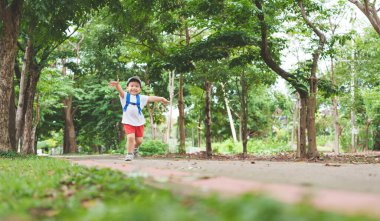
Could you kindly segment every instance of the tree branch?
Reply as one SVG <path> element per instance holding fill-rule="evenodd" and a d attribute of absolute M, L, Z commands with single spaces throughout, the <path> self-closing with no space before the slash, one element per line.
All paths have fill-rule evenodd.
<path fill-rule="evenodd" d="M 255 4 L 259 11 L 257 15 L 260 23 L 261 35 L 260 50 L 261 48 L 261 56 L 266 64 L 276 73 L 287 81 L 296 88 L 298 88 L 295 84 L 294 80 L 295 78 L 294 76 L 287 72 L 283 69 L 276 63 L 272 57 L 269 46 L 268 39 L 268 34 L 267 36 L 268 29 L 267 25 L 265 21 L 265 17 L 263 11 L 261 0 L 255 0 Z"/>
<path fill-rule="evenodd" d="M 314 51 L 313 56 L 313 60 L 312 69 L 311 71 L 312 77 L 315 76 L 317 69 L 318 61 L 321 53 L 322 53 L 326 39 L 325 35 L 308 19 L 302 0 L 298 0 L 298 4 L 301 10 L 301 14 L 303 18 L 306 23 L 313 31 L 319 38 L 319 44 L 318 48 Z"/>

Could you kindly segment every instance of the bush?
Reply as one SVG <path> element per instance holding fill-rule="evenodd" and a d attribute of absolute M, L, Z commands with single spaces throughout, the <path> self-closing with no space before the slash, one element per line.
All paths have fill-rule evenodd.
<path fill-rule="evenodd" d="M 142 156 L 161 155 L 166 154 L 166 153 L 168 149 L 168 145 L 162 142 L 163 141 L 154 140 L 150 140 L 148 141 L 144 141 L 140 147 L 139 150 L 140 155 Z"/>
<path fill-rule="evenodd" d="M 232 139 L 227 139 L 229 140 L 226 140 L 221 143 L 212 143 L 213 154 L 214 153 L 235 153 L 242 152 L 242 143 L 240 142 L 234 143 Z"/>
<path fill-rule="evenodd" d="M 277 141 L 269 139 L 262 140 L 260 139 L 251 139 L 248 141 L 247 148 L 249 153 L 252 153 L 260 155 L 270 155 L 279 153 L 284 152 L 291 151 L 291 148 L 286 142 L 282 141 Z"/>

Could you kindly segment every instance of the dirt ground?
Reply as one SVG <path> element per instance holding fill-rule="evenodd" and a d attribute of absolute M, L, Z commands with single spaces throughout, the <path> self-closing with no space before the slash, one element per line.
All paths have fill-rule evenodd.
<path fill-rule="evenodd" d="M 317 163 L 295 162 L 281 162 L 259 161 L 227 161 L 201 160 L 157 159 L 139 159 L 132 162 L 135 166 L 142 168 L 145 167 L 151 167 L 159 169 L 184 171 L 185 172 L 190 172 L 196 176 L 221 176 L 246 180 L 250 180 L 267 183 L 275 183 L 299 185 L 314 188 L 332 189 L 373 193 L 380 194 L 380 164 L 333 164 Z"/>
<path fill-rule="evenodd" d="M 323 210 L 349 214 L 364 214 L 380 218 L 380 211 L 377 207 L 380 203 L 380 164 L 376 155 L 369 160 L 364 157 L 346 157 L 339 159 L 326 158 L 309 161 L 300 161 L 285 157 L 287 160 L 277 158 L 261 159 L 252 157 L 244 160 L 234 157 L 218 156 L 211 160 L 196 156 L 171 156 L 155 158 L 139 158 L 129 162 L 124 161 L 124 156 L 106 155 L 96 156 L 62 156 L 66 159 L 76 164 L 92 167 L 109 168 L 123 172 L 128 176 L 142 177 L 148 185 L 166 189 L 182 194 L 204 194 L 216 192 L 228 196 L 234 196 L 247 193 L 260 193 L 286 203 L 301 203 L 306 201 L 318 208 Z"/>
<path fill-rule="evenodd" d="M 89 159 L 111 163 L 112 162 L 125 163 L 128 165 L 133 165 L 135 171 L 143 170 L 145 168 L 150 168 L 166 170 L 171 170 L 189 173 L 196 177 L 213 177 L 220 176 L 243 180 L 250 180 L 265 183 L 288 184 L 313 188 L 330 189 L 380 194 L 380 163 L 356 163 L 363 160 L 355 158 L 354 163 L 345 160 L 345 163 L 338 162 L 344 160 L 325 160 L 316 162 L 294 161 L 279 161 L 277 157 L 274 161 L 251 159 L 243 160 L 219 158 L 218 160 L 203 160 L 191 158 L 186 159 L 182 158 L 139 158 L 131 162 L 123 162 L 123 156 L 101 155 L 100 156 L 78 157 L 77 160 Z"/>

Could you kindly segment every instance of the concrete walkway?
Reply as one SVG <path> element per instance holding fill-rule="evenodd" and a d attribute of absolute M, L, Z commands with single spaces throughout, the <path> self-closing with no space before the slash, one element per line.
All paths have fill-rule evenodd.
<path fill-rule="evenodd" d="M 124 162 L 122 156 L 80 156 L 76 157 L 63 157 L 79 165 L 113 169 L 121 171 L 130 176 L 139 176 L 145 178 L 146 183 L 155 187 L 166 188 L 186 194 L 212 193 L 216 192 L 223 195 L 232 196 L 248 193 L 258 193 L 266 195 L 285 203 L 294 203 L 307 202 L 322 210 L 331 211 L 346 214 L 365 214 L 380 219 L 380 164 L 363 164 L 359 165 L 345 164 L 327 164 L 298 162 L 238 161 L 228 161 L 161 159 L 137 159 L 131 162 Z"/>

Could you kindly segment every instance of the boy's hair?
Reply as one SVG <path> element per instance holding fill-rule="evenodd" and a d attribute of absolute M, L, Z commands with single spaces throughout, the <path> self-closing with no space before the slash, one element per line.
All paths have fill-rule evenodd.
<path fill-rule="evenodd" d="M 127 80 L 127 86 L 128 86 L 130 82 L 136 82 L 140 84 L 140 88 L 142 86 L 142 82 L 140 78 L 138 76 L 134 76 L 130 78 Z"/>

